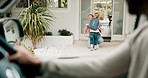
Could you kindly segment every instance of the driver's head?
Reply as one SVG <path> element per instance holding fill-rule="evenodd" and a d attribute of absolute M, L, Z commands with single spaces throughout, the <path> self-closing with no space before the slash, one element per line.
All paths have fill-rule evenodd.
<path fill-rule="evenodd" d="M 148 0 L 126 0 L 129 7 L 129 13 L 132 14 L 147 14 L 148 16 Z"/>

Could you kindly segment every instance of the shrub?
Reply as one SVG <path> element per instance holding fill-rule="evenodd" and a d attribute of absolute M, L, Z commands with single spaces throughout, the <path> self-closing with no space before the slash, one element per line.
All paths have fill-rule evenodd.
<path fill-rule="evenodd" d="M 52 32 L 45 32 L 44 35 L 51 36 L 53 35 Z"/>
<path fill-rule="evenodd" d="M 59 35 L 64 36 L 71 36 L 73 34 L 71 32 L 65 29 L 60 30 L 58 31 Z"/>

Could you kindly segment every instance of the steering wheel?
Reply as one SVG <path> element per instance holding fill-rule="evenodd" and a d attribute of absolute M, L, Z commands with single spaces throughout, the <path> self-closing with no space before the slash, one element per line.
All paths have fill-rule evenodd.
<path fill-rule="evenodd" d="M 9 62 L 8 58 L 7 57 L 7 52 L 11 55 L 16 53 L 16 50 L 14 49 L 13 48 L 10 44 L 7 43 L 5 39 L 5 35 L 3 26 L 3 22 L 7 20 L 5 19 L 4 19 L 0 21 L 0 30 L 1 28 L 0 35 L 0 78 L 25 78 L 22 73 L 21 70 L 21 69 L 17 62 Z M 14 19 L 11 20 L 17 21 L 16 22 L 18 27 L 21 32 L 23 31 L 21 27 L 18 25 L 21 24 L 17 22 L 20 22 Z M 23 37 L 23 34 L 18 34 L 22 37 Z M 6 19 L 9 20 L 11 19 Z"/>
<path fill-rule="evenodd" d="M 20 68 L 19 67 L 16 63 L 9 62 L 7 57 L 6 54 L 6 50 L 1 47 L 0 48 L 0 78 L 25 78 L 22 73 Z M 1 43 L 1 39 L 0 37 L 0 41 Z"/>
<path fill-rule="evenodd" d="M 15 25 L 18 29 L 19 36 L 20 42 L 21 40 L 24 36 L 23 31 L 23 29 L 20 22 L 16 19 L 12 18 L 3 18 L 5 19 L 0 19 L 0 78 L 35 78 L 36 75 L 39 74 L 39 70 L 33 66 L 29 65 L 25 65 L 21 64 L 16 61 L 12 61 L 10 62 L 7 57 L 7 54 L 12 55 L 18 52 L 12 47 L 13 46 L 9 44 L 6 39 L 5 34 L 4 28 L 4 24 L 6 21 L 10 21 L 10 20 L 16 23 L 16 25 Z M 0 13 L 5 13 L 11 9 L 16 3 L 20 1 L 21 0 L 0 0 Z"/>
<path fill-rule="evenodd" d="M 3 18 L 5 19 L 1 19 L 0 22 L 0 78 L 35 78 L 36 75 L 39 74 L 39 70 L 35 68 L 36 67 L 30 65 L 26 65 L 20 64 L 16 61 L 9 62 L 8 58 L 7 60 L 6 52 L 8 52 L 9 55 L 12 55 L 16 53 L 17 51 L 7 42 L 5 38 L 5 34 L 3 26 L 4 22 L 10 20 L 15 22 L 19 32 L 19 36 L 21 40 L 24 36 L 23 31 L 23 29 L 20 22 L 16 19 L 10 18 Z M 9 77 L 10 76 L 12 77 Z"/>

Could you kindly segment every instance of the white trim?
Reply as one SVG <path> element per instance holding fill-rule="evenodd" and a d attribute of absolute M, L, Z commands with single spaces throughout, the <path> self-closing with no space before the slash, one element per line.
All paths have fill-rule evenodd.
<path fill-rule="evenodd" d="M 81 4 L 82 0 L 78 0 L 80 1 L 80 25 L 79 29 L 80 27 L 79 31 L 79 35 L 80 37 L 78 38 L 83 40 L 84 38 L 84 40 L 88 38 L 83 36 L 85 35 L 83 34 L 81 34 L 81 26 L 82 28 L 81 24 L 82 20 L 81 22 L 81 13 L 82 15 L 81 11 L 81 7 L 82 5 Z M 90 3 L 90 13 L 94 14 L 93 13 L 93 0 L 91 0 Z"/>
<path fill-rule="evenodd" d="M 70 5 L 72 4 L 72 0 L 67 0 L 68 2 L 68 7 L 66 8 L 50 8 L 50 10 L 54 13 L 70 13 L 71 6 Z"/>
<path fill-rule="evenodd" d="M 114 0 L 112 0 L 112 19 L 111 32 L 111 40 L 113 37 L 113 27 L 114 23 L 113 25 L 114 21 Z"/>
<path fill-rule="evenodd" d="M 126 22 L 126 1 L 124 0 L 124 10 L 123 14 L 124 12 L 123 17 L 123 27 L 122 36 L 125 36 L 125 30 L 126 26 L 125 28 Z"/>
<path fill-rule="evenodd" d="M 79 3 L 80 7 L 79 10 L 80 8 L 79 12 L 80 16 L 79 14 L 79 21 L 80 19 L 79 26 L 79 41 L 81 38 L 81 21 L 82 23 L 81 19 L 81 15 L 82 17 L 81 12 L 81 4 L 82 0 L 79 0 L 80 5 Z"/>
<path fill-rule="evenodd" d="M 112 36 L 111 36 L 111 40 L 124 40 L 125 39 L 125 25 L 126 25 L 126 16 L 125 15 L 126 15 L 126 1 L 124 0 L 124 4 L 123 7 L 124 7 L 124 10 L 123 10 L 124 12 L 123 12 L 123 25 L 122 25 L 123 27 L 122 27 L 122 35 L 115 35 L 113 34 L 113 26 L 112 26 Z M 114 23 L 114 11 L 115 9 L 114 9 L 114 3 L 116 2 L 113 0 L 113 21 L 112 22 Z M 113 25 L 114 25 L 114 24 Z"/>
<path fill-rule="evenodd" d="M 129 30 L 128 29 L 129 25 L 129 21 L 130 17 L 129 19 L 129 14 L 127 10 L 128 10 L 127 4 L 125 5 L 125 9 L 126 13 L 125 11 L 126 17 L 125 22 L 126 20 L 125 27 L 125 37 L 127 35 Z"/>
<path fill-rule="evenodd" d="M 90 13 L 93 14 L 95 13 L 93 13 L 94 7 L 94 2 L 93 4 L 94 0 L 91 0 L 91 5 L 90 3 L 91 8 Z"/>
<path fill-rule="evenodd" d="M 30 4 L 30 0 L 28 0 L 28 6 L 32 5 Z"/>
<path fill-rule="evenodd" d="M 80 9 L 81 11 L 80 6 L 80 0 L 76 0 L 76 3 L 78 12 L 76 12 L 76 18 L 77 22 L 76 20 L 77 26 L 76 24 L 76 28 L 75 32 L 76 30 L 75 40 L 79 40 L 80 38 L 80 22 L 81 24 L 80 20 L 81 22 L 80 17 Z"/>

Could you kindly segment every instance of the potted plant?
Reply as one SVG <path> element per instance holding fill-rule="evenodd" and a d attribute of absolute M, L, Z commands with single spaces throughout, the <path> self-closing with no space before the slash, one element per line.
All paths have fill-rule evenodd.
<path fill-rule="evenodd" d="M 44 35 L 47 36 L 52 36 L 53 35 L 52 32 L 45 32 Z"/>
<path fill-rule="evenodd" d="M 39 43 L 43 37 L 45 33 L 45 31 L 46 33 L 48 29 L 49 31 L 51 24 L 52 26 L 52 22 L 54 17 L 53 15 L 48 8 L 49 7 L 41 6 L 41 2 L 37 0 L 34 2 L 33 2 L 31 6 L 30 6 L 20 13 L 19 18 L 22 24 L 25 36 L 29 39 L 30 39 L 34 48 L 36 48 L 37 43 Z M 46 0 L 47 2 L 48 3 L 49 3 L 48 0 Z"/>
<path fill-rule="evenodd" d="M 65 29 L 62 29 L 58 31 L 59 35 L 64 36 L 71 36 L 73 34 L 71 32 Z"/>
<path fill-rule="evenodd" d="M 62 46 L 73 45 L 73 40 L 74 42 L 73 37 L 73 36 L 72 32 L 69 31 L 65 29 L 61 29 L 58 31 L 59 35 L 55 35 L 51 36 L 47 35 L 44 36 L 44 41 L 43 41 L 37 46 Z M 50 33 L 50 32 L 49 31 L 49 33 Z"/>

